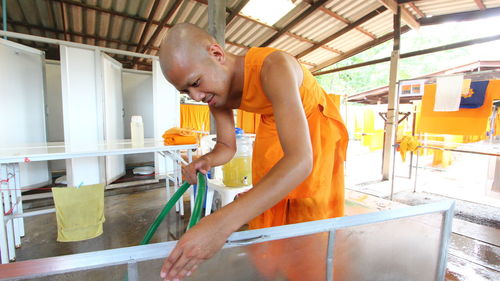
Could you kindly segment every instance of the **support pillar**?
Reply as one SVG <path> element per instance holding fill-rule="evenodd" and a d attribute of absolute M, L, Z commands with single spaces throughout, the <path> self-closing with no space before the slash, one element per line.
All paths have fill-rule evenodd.
<path fill-rule="evenodd" d="M 387 180 L 392 177 L 393 167 L 394 148 L 393 145 L 396 139 L 398 116 L 399 99 L 397 89 L 398 73 L 398 69 L 400 54 L 400 30 L 401 10 L 398 4 L 397 12 L 394 16 L 394 39 L 393 50 L 391 54 L 390 74 L 389 81 L 388 107 L 387 112 L 387 120 L 385 124 L 385 133 L 382 169 L 383 179 Z"/>
<path fill-rule="evenodd" d="M 225 16 L 226 0 L 208 0 L 208 33 L 213 36 L 222 47 L 226 46 L 225 45 L 225 31 L 226 21 Z M 216 134 L 216 126 L 215 121 L 211 113 L 210 115 L 210 134 Z"/>

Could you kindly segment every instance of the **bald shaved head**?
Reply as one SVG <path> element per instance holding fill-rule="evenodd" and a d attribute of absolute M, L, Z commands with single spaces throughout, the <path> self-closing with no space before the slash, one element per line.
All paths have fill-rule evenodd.
<path fill-rule="evenodd" d="M 196 62 L 203 62 L 208 56 L 208 49 L 211 44 L 217 44 L 216 40 L 204 30 L 192 24 L 186 23 L 181 23 L 172 27 L 161 43 L 159 56 L 160 58 L 160 62 L 163 72 L 167 76 L 174 69 L 195 63 Z"/>
<path fill-rule="evenodd" d="M 224 48 L 217 43 L 215 39 L 204 30 L 192 24 L 183 23 L 178 24 L 171 28 L 161 43 L 159 55 L 160 63 L 163 73 L 167 80 L 181 92 L 187 94 L 194 100 L 204 102 L 213 107 L 223 107 L 234 106 L 238 95 L 241 95 L 243 75 L 243 65 L 244 57 L 238 58 L 231 54 L 225 52 Z M 240 62 L 236 68 L 236 61 Z M 238 80 L 238 84 L 233 82 Z"/>

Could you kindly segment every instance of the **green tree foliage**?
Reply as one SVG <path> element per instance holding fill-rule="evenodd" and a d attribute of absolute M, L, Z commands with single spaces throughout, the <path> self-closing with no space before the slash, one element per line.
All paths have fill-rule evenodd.
<path fill-rule="evenodd" d="M 421 50 L 476 38 L 498 34 L 496 28 L 489 29 L 481 26 L 498 26 L 500 19 L 496 18 L 475 22 L 454 23 L 436 26 L 423 27 L 418 31 L 411 31 L 401 36 L 401 54 Z M 315 77 L 329 93 L 345 94 L 350 95 L 385 86 L 389 83 L 389 62 L 372 65 L 338 72 Z M 479 59 L 491 59 L 473 46 L 412 57 L 400 60 L 399 69 L 399 79 L 410 79 L 475 61 Z M 369 61 L 390 56 L 393 44 L 391 40 L 363 52 L 329 67 L 324 70 L 337 68 Z"/>

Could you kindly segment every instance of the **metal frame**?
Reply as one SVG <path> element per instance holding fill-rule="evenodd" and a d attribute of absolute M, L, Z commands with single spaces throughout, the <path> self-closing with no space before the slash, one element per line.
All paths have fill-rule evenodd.
<path fill-rule="evenodd" d="M 106 146 L 106 143 L 94 148 L 82 147 L 79 151 L 77 147 L 66 146 L 61 143 L 48 143 L 48 145 L 35 147 L 44 149 L 48 152 L 48 148 L 64 148 L 64 152 L 73 150 L 75 152 L 41 153 L 23 153 L 23 147 L 4 148 L 0 149 L 0 180 L 7 180 L 0 183 L 0 207 L 3 206 L 0 211 L 0 241 L 1 263 L 7 263 L 16 259 L 15 248 L 21 246 L 21 239 L 25 234 L 23 218 L 55 212 L 55 208 L 23 213 L 22 206 L 22 198 L 20 182 L 19 163 L 25 163 L 35 161 L 40 161 L 68 159 L 87 157 L 97 157 L 101 158 L 105 156 L 153 152 L 161 154 L 165 160 L 173 155 L 179 158 L 178 154 L 180 150 L 188 150 L 188 160 L 192 159 L 192 149 L 197 148 L 197 145 L 180 145 L 164 146 L 162 141 L 157 141 L 150 139 L 146 139 L 144 144 L 153 144 L 149 147 L 134 147 L 130 141 L 125 141 L 110 143 L 112 145 L 120 144 L 125 146 L 121 148 L 114 149 Z M 172 180 L 177 189 L 181 180 L 181 173 L 179 168 L 174 173 L 173 179 L 166 177 L 166 188 L 169 192 L 169 180 Z M 183 213 L 183 205 L 179 205 L 177 211 L 181 210 L 181 216 Z M 12 208 L 12 213 L 4 216 L 4 212 L 9 212 Z M 170 195 L 168 191 L 168 199 Z"/>
<path fill-rule="evenodd" d="M 444 280 L 446 266 L 448 247 L 450 239 L 454 205 L 454 201 L 449 200 L 440 202 L 429 204 L 346 217 L 323 220 L 234 233 L 229 238 L 223 248 L 230 248 L 239 246 L 324 232 L 329 232 L 326 263 L 330 269 L 326 270 L 326 280 L 333 280 L 333 254 L 335 239 L 335 231 L 340 229 L 394 220 L 435 213 L 442 213 L 444 217 L 441 225 L 440 250 L 438 257 L 439 262 L 436 273 L 436 280 Z M 135 264 L 142 261 L 165 258 L 175 247 L 176 241 L 160 243 L 71 255 L 24 261 L 0 266 L 3 273 L 0 280 L 22 279 L 39 277 L 91 269 L 95 269 L 118 265 L 128 265 L 128 276 L 135 276 Z"/>
<path fill-rule="evenodd" d="M 500 70 L 490 70 L 486 71 L 482 71 L 463 74 L 465 78 L 476 80 L 488 80 L 495 79 L 500 77 Z M 398 90 L 396 93 L 396 100 L 399 106 L 400 93 L 400 89 L 399 88 L 403 82 L 410 81 L 423 80 L 425 84 L 431 84 L 436 83 L 438 77 L 450 76 L 455 74 L 446 74 L 448 75 L 443 75 L 423 77 L 419 78 L 402 79 L 397 82 L 397 86 Z M 444 151 L 457 152 L 467 153 L 499 157 L 500 155 L 499 153 L 495 153 L 459 149 L 455 149 L 438 147 L 427 146 L 419 146 L 419 148 L 432 149 Z M 392 174 L 390 178 L 390 184 L 391 188 L 390 195 L 390 200 L 393 200 L 394 189 L 395 165 L 395 160 L 397 144 L 393 144 Z M 416 192 L 418 174 L 419 158 L 419 153 L 416 153 L 416 157 L 415 176 L 413 192 Z M 413 161 L 413 156 L 410 161 L 410 176 L 411 178 L 411 173 Z"/>
<path fill-rule="evenodd" d="M 44 43 L 60 45 L 65 45 L 73 47 L 83 48 L 87 49 L 98 50 L 109 53 L 117 54 L 127 56 L 138 57 L 142 58 L 151 59 L 157 58 L 157 56 L 143 54 L 111 48 L 94 46 L 78 43 L 55 39 L 37 36 L 19 33 L 6 31 L 0 31 L 0 35 L 8 36 L 9 37 L 18 39 L 27 40 Z"/>

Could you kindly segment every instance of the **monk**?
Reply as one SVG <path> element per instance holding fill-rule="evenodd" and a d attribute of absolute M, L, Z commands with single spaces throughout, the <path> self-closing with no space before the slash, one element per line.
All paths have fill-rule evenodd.
<path fill-rule="evenodd" d="M 191 274 L 201 262 L 210 258 L 223 246 L 228 236 L 247 222 L 252 229 L 324 219 L 342 216 L 344 211 L 344 195 L 343 168 L 348 137 L 346 130 L 333 98 L 326 94 L 308 70 L 289 54 L 272 48 L 250 48 L 244 56 L 238 56 L 228 53 L 205 31 L 193 25 L 183 23 L 173 27 L 162 42 L 159 55 L 161 67 L 166 79 L 182 93 L 188 94 L 194 100 L 207 103 L 216 122 L 217 140 L 213 150 L 183 168 L 183 175 L 189 183 L 196 183 L 196 172 L 206 173 L 211 167 L 222 165 L 231 160 L 236 150 L 233 109 L 240 109 L 261 114 L 261 119 L 254 146 L 252 170 L 253 176 L 253 188 L 235 201 L 203 219 L 183 235 L 170 255 L 165 261 L 160 276 L 166 280 L 181 279 Z"/>

